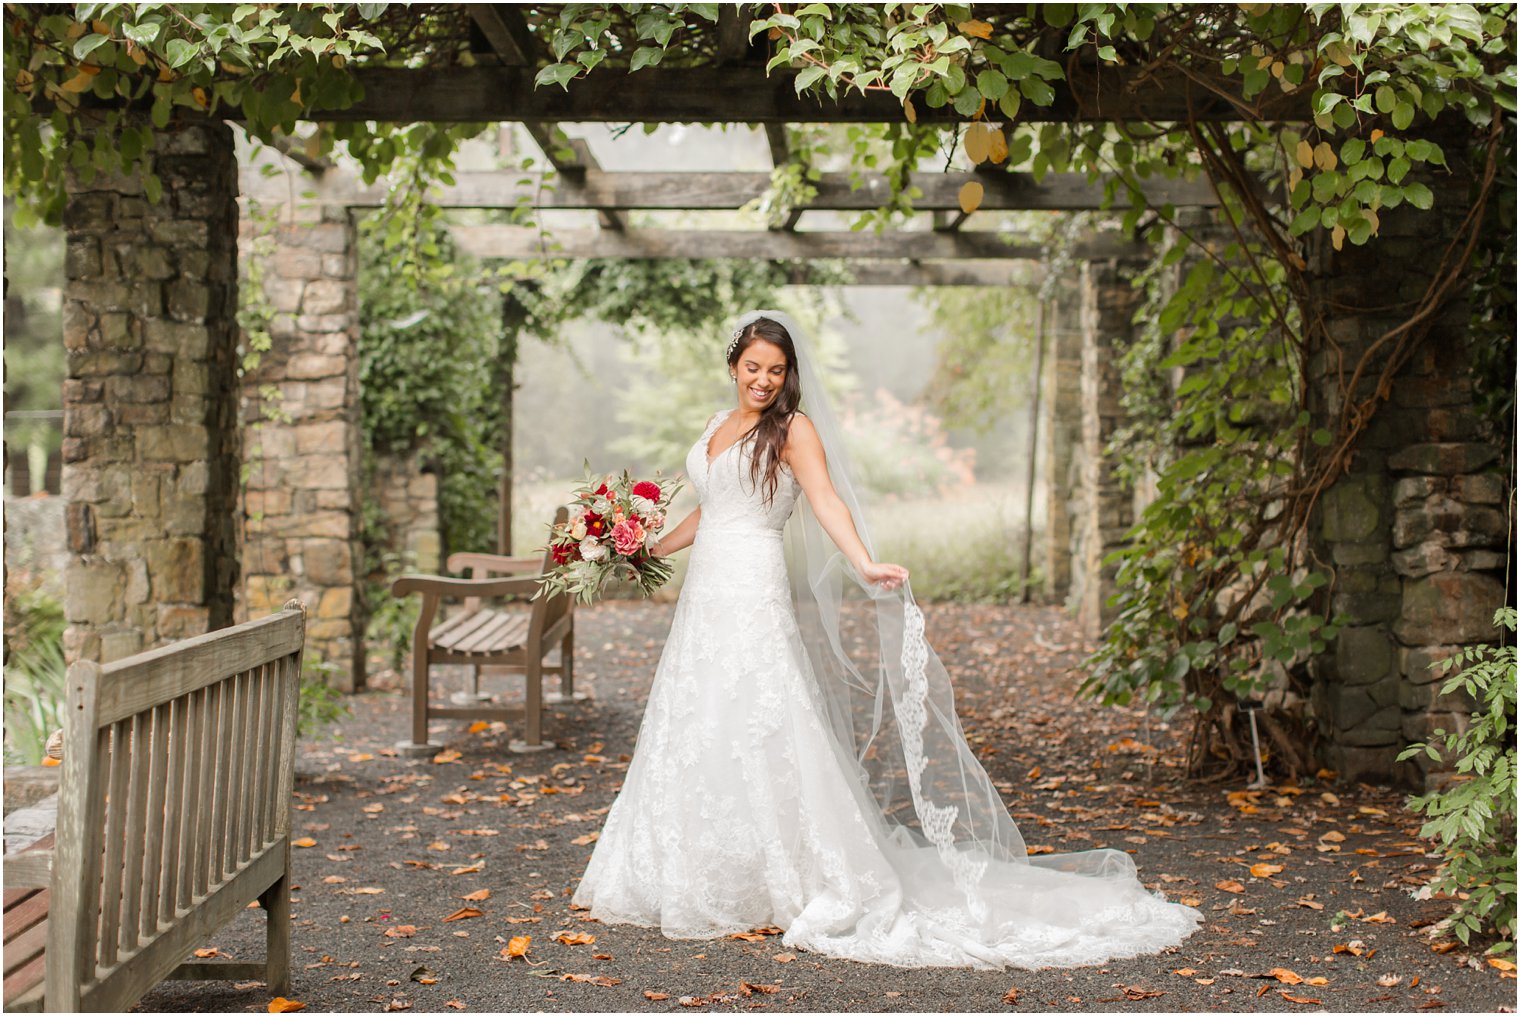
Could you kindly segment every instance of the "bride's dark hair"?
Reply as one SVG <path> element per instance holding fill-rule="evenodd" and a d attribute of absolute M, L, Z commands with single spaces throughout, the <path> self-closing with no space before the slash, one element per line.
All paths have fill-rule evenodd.
<path fill-rule="evenodd" d="M 759 317 L 746 326 L 731 347 L 727 362 L 730 367 L 735 367 L 744 351 L 757 340 L 764 340 L 780 348 L 785 356 L 787 366 L 784 381 L 776 397 L 762 413 L 755 427 L 743 438 L 743 442 L 755 442 L 755 452 L 750 461 L 750 478 L 752 486 L 758 483 L 762 460 L 765 473 L 765 502 L 770 504 L 779 485 L 778 473 L 792 418 L 800 403 L 800 385 L 795 347 L 791 336 L 784 326 L 769 318 Z"/>

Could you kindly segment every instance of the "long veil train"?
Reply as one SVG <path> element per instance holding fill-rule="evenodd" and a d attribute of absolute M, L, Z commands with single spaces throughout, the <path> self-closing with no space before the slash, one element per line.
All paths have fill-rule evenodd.
<path fill-rule="evenodd" d="M 869 795 L 885 843 L 891 843 L 908 904 L 933 917 L 934 931 L 973 959 L 993 965 L 1078 965 L 1155 951 L 1191 934 L 1203 914 L 1143 888 L 1128 853 L 1110 848 L 1030 856 L 1006 805 L 966 741 L 956 713 L 950 677 L 926 638 L 924 619 L 907 583 L 891 593 L 863 582 L 839 552 L 804 498 L 786 525 L 786 553 L 798 623 L 842 765 L 847 767 L 860 795 Z M 876 556 L 840 427 L 807 335 L 794 319 L 779 310 L 754 310 L 737 319 L 736 329 L 764 316 L 786 327 L 796 345 L 802 404 L 823 442 L 833 486 L 850 510 L 865 545 Z"/>

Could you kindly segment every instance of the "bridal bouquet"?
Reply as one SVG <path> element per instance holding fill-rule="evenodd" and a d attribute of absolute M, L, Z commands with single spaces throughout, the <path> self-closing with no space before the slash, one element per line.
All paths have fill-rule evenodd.
<path fill-rule="evenodd" d="M 534 597 L 565 592 L 589 604 L 609 578 L 615 575 L 633 580 L 646 596 L 669 580 L 674 570 L 669 559 L 653 557 L 649 552 L 665 524 L 668 506 L 681 484 L 667 480 L 660 484 L 646 480 L 634 481 L 625 469 L 619 479 L 609 475 L 599 480 L 590 478 L 575 491 L 566 522 L 551 525 L 549 541 L 544 548 L 551 553 L 556 566 L 544 576 Z"/>

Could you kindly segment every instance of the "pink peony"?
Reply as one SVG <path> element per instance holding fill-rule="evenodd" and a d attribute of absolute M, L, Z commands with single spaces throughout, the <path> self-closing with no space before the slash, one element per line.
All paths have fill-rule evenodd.
<path fill-rule="evenodd" d="M 641 549 L 646 535 L 643 526 L 635 519 L 627 519 L 616 524 L 612 531 L 613 542 L 616 550 L 619 554 L 626 556 L 634 554 Z"/>

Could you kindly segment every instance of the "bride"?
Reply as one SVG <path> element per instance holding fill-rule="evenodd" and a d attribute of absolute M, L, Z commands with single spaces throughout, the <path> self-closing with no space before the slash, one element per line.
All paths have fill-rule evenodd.
<path fill-rule="evenodd" d="M 1012 817 L 961 733 L 947 673 L 924 637 L 923 620 L 901 566 L 874 560 L 839 432 L 807 340 L 787 314 L 768 310 L 743 315 L 726 350 L 737 404 L 712 416 L 685 462 L 700 505 L 652 549 L 661 556 L 691 547 L 689 565 L 625 779 L 571 902 L 599 921 L 657 927 L 671 938 L 714 938 L 766 925 L 784 928 L 783 944 L 835 957 L 901 966 L 1026 967 L 1077 966 L 1159 951 L 1191 935 L 1203 914 L 1144 888 L 1128 853 L 1112 848 L 1029 856 Z"/>

